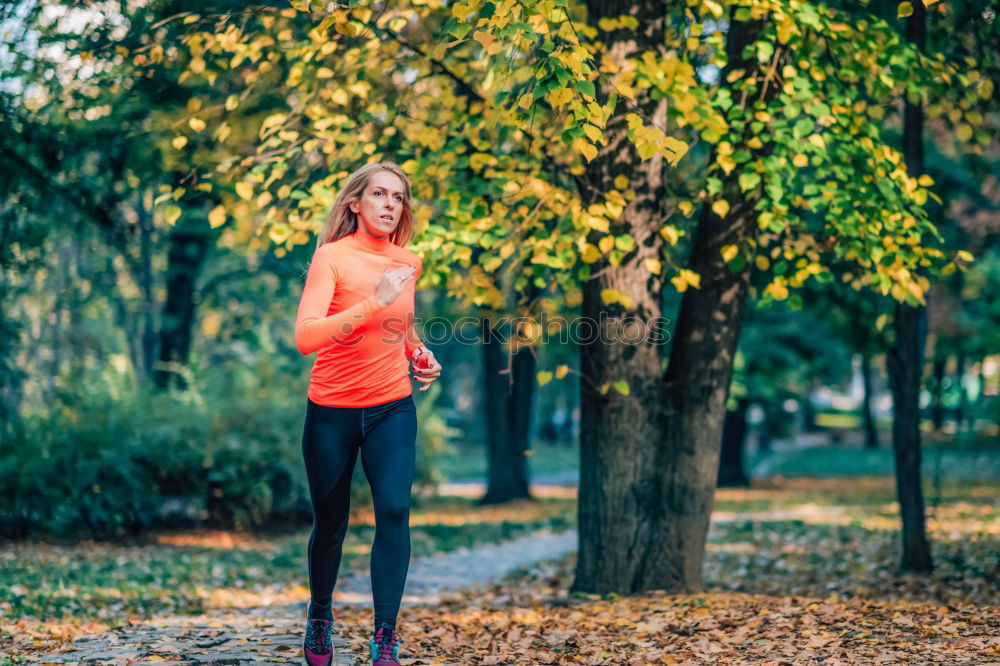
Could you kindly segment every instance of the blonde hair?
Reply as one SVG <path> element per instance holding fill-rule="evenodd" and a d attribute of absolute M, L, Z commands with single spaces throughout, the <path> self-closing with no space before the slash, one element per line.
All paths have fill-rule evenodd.
<path fill-rule="evenodd" d="M 373 174 L 383 170 L 397 175 L 403 184 L 404 194 L 401 215 L 396 228 L 390 235 L 390 240 L 394 245 L 405 246 L 413 235 L 413 221 L 410 203 L 411 189 L 408 177 L 398 165 L 392 162 L 379 162 L 363 166 L 350 175 L 346 184 L 334 203 L 323 230 L 317 240 L 317 248 L 355 232 L 358 228 L 357 214 L 350 210 L 350 203 L 360 199 Z"/>

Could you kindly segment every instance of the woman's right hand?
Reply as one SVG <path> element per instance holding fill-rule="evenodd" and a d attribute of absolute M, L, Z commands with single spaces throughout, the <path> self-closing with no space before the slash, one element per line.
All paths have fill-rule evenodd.
<path fill-rule="evenodd" d="M 416 268 L 412 266 L 404 266 L 391 271 L 387 268 L 380 277 L 376 284 L 375 296 L 383 308 L 386 307 L 397 299 L 408 281 L 413 278 L 416 273 Z"/>

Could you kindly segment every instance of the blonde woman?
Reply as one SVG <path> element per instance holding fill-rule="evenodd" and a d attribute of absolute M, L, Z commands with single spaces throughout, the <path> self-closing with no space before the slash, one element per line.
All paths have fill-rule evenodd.
<path fill-rule="evenodd" d="M 309 268 L 298 309 L 295 331 L 296 343 L 302 355 L 318 352 L 311 372 L 302 444 L 314 518 L 308 549 L 310 597 L 303 653 L 308 666 L 326 666 L 332 663 L 332 595 L 339 568 L 348 522 L 351 476 L 359 453 L 373 495 L 376 529 L 370 560 L 375 624 L 371 647 L 373 666 L 398 665 L 399 640 L 395 627 L 410 557 L 409 506 L 415 459 L 416 415 L 408 366 L 411 362 L 422 392 L 440 375 L 441 366 L 413 330 L 414 286 L 423 266 L 419 256 L 405 248 L 413 229 L 409 179 L 396 164 L 385 162 L 363 166 L 352 174 L 334 205 Z"/>

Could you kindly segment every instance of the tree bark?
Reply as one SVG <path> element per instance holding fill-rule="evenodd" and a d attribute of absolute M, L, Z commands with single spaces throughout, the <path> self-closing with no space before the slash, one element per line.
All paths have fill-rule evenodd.
<path fill-rule="evenodd" d="M 143 314 L 141 349 L 142 364 L 135 367 L 137 371 L 147 382 L 154 377 L 154 360 L 156 356 L 156 348 L 159 338 L 156 328 L 154 312 L 156 307 L 152 264 L 152 254 L 153 236 L 155 230 L 152 211 L 152 191 L 146 191 L 136 205 L 136 211 L 139 221 L 140 257 L 138 269 L 138 281 L 143 298 L 142 302 Z"/>
<path fill-rule="evenodd" d="M 205 233 L 195 230 L 174 230 L 169 237 L 168 266 L 166 284 L 167 292 L 162 314 L 159 342 L 159 365 L 155 374 L 155 384 L 158 389 L 164 389 L 172 384 L 185 389 L 188 384 L 178 368 L 188 364 L 195 310 L 194 296 L 196 280 L 208 250 L 209 240 Z"/>
<path fill-rule="evenodd" d="M 940 431 L 943 425 L 944 419 L 943 394 L 943 387 L 946 365 L 946 358 L 938 357 L 933 361 L 933 382 L 932 405 L 932 420 L 934 431 Z"/>
<path fill-rule="evenodd" d="M 887 365 L 894 405 L 892 434 L 896 472 L 896 484 L 902 522 L 902 551 L 900 565 L 904 571 L 931 571 L 933 566 L 926 531 L 926 522 L 921 480 L 921 443 L 919 397 L 926 333 L 926 308 L 898 302 L 895 311 L 895 342 L 887 357 Z M 915 177 L 922 173 L 924 164 L 923 143 L 923 111 L 920 103 L 915 104 L 905 101 L 903 148 L 908 174 Z M 914 0 L 913 13 L 907 20 L 906 39 L 922 49 L 925 41 L 925 10 L 922 0 Z"/>
<path fill-rule="evenodd" d="M 727 411 L 725 416 L 717 486 L 722 487 L 750 487 L 749 478 L 745 470 L 744 456 L 746 433 L 746 413 L 750 402 L 744 398 L 739 398 L 737 402 L 737 409 L 733 411 Z"/>
<path fill-rule="evenodd" d="M 488 319 L 484 318 L 482 323 L 484 363 L 488 454 L 487 491 L 480 500 L 480 504 L 496 504 L 518 499 L 531 498 L 526 451 L 530 451 L 530 427 L 536 363 L 532 352 L 526 349 L 512 354 L 508 369 L 508 353 L 502 337 L 503 331 L 493 329 Z"/>
<path fill-rule="evenodd" d="M 956 361 L 955 383 L 958 391 L 958 403 L 955 415 L 955 431 L 956 435 L 961 431 L 966 420 L 968 399 L 968 393 L 965 387 L 964 376 L 966 371 L 967 357 L 965 351 L 959 351 Z"/>
<path fill-rule="evenodd" d="M 861 371 L 863 382 L 863 389 L 862 414 L 866 449 L 875 449 L 879 448 L 878 432 L 872 409 L 873 386 L 872 379 L 871 354 L 862 351 L 862 358 Z"/>
<path fill-rule="evenodd" d="M 659 257 L 662 241 L 658 231 L 665 218 L 663 162 L 659 154 L 644 162 L 625 138 L 625 114 L 611 117 L 605 133 L 610 141 L 587 166 L 586 181 L 597 191 L 611 190 L 615 176 L 624 175 L 639 194 L 610 227 L 615 235 L 630 233 L 636 245 L 616 266 L 604 259 L 593 263 L 596 276 L 584 282 L 582 313 L 602 334 L 581 343 L 581 477 L 578 508 L 579 544 L 574 591 L 632 593 L 652 589 L 691 593 L 702 588 L 701 568 L 718 467 L 723 421 L 750 275 L 749 260 L 734 272 L 722 259 L 721 248 L 734 243 L 744 253 L 754 241 L 757 227 L 753 192 L 743 194 L 737 185 L 738 169 L 724 177 L 723 192 L 731 211 L 722 219 L 707 204 L 700 212 L 690 265 L 701 277 L 700 288 L 689 287 L 683 295 L 667 372 L 661 372 L 661 346 L 647 337 L 636 344 L 612 342 L 618 322 L 603 320 L 609 314 L 648 323 L 661 315 L 663 276 L 649 273 L 643 259 Z M 606 40 L 609 56 L 619 61 L 647 50 L 665 55 L 664 3 L 588 2 L 590 22 L 629 13 L 639 19 L 640 31 L 613 31 Z M 729 59 L 720 81 L 735 67 L 753 72 L 757 62 L 742 58 L 742 49 L 761 31 L 761 23 L 731 20 L 727 48 Z M 653 100 L 640 88 L 633 103 L 654 123 L 664 126 L 665 100 Z M 604 306 L 601 290 L 613 289 L 629 298 L 629 305 Z M 610 387 L 623 379 L 629 383 L 628 396 Z M 584 194 L 585 206 L 593 202 Z"/>

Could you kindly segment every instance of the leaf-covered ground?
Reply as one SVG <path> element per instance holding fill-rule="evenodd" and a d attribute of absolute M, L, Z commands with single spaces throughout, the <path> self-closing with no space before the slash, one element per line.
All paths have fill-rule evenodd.
<path fill-rule="evenodd" d="M 930 576 L 896 574 L 898 520 L 892 478 L 846 480 L 770 480 L 747 490 L 719 490 L 706 557 L 704 594 L 691 595 L 650 594 L 625 598 L 599 598 L 569 593 L 574 558 L 533 567 L 499 585 L 454 597 L 437 606 L 405 608 L 400 615 L 403 664 L 950 664 L 1000 664 L 1000 495 L 996 486 L 974 485 L 930 491 L 928 511 L 936 569 Z M 10 654 L 14 633 L 33 637 L 33 645 L 18 641 L 20 658 L 32 661 L 79 635 L 103 630 L 125 617 L 136 623 L 153 614 L 304 601 L 307 597 L 304 578 L 304 533 L 269 539 L 225 533 L 159 536 L 160 544 L 136 547 L 89 544 L 74 547 L 21 544 L 0 550 L 1 654 Z M 414 554 L 514 536 L 541 525 L 568 526 L 573 521 L 573 500 L 554 500 L 485 511 L 457 499 L 413 513 Z M 337 623 L 359 655 L 366 651 L 371 610 L 337 610 Z M 364 567 L 372 534 L 370 514 L 357 513 L 344 565 Z"/>
<path fill-rule="evenodd" d="M 603 598 L 569 593 L 575 556 L 534 567 L 484 591 L 454 597 L 437 607 L 406 609 L 403 616 L 404 664 L 716 664 L 830 664 L 1000 664 L 1000 497 L 996 487 L 982 486 L 944 490 L 938 505 L 929 509 L 937 570 L 929 576 L 895 574 L 897 516 L 891 479 L 772 481 L 752 490 L 719 490 L 706 560 L 706 593 L 695 595 L 650 594 L 624 598 Z M 346 611 L 337 619 L 356 651 L 365 647 L 371 613 Z"/>

